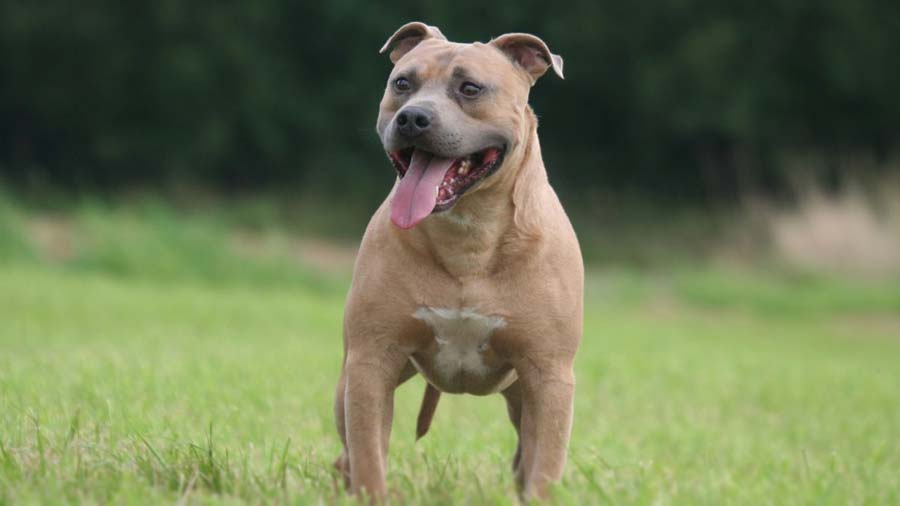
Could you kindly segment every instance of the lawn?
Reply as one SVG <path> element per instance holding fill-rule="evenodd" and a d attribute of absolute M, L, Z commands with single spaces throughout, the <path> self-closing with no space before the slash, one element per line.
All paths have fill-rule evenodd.
<path fill-rule="evenodd" d="M 55 503 L 284 503 L 305 504 L 353 502 L 338 489 L 330 464 L 340 450 L 330 410 L 340 362 L 342 305 L 347 270 L 323 272 L 274 251 L 284 241 L 263 230 L 256 248 L 234 247 L 226 229 L 199 219 L 174 219 L 164 212 L 110 213 L 85 208 L 67 215 L 63 228 L 77 239 L 62 246 L 41 234 L 46 222 L 0 208 L 0 455 L 0 504 Z M 899 504 L 900 492 L 900 291 L 893 282 L 864 283 L 749 271 L 709 269 L 633 271 L 597 265 L 588 270 L 585 335 L 577 364 L 576 414 L 569 463 L 563 483 L 554 489 L 554 501 L 561 504 Z M 444 396 L 430 434 L 416 444 L 413 427 L 423 384 L 418 378 L 399 388 L 388 480 L 401 504 L 516 504 L 510 466 L 515 439 L 501 397 Z"/>

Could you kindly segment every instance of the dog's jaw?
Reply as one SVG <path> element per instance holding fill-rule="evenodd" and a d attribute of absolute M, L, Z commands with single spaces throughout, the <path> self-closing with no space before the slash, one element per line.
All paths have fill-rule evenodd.
<path fill-rule="evenodd" d="M 388 153 L 400 180 L 392 205 L 392 218 L 395 224 L 401 228 L 411 228 L 429 214 L 440 213 L 451 209 L 464 194 L 500 169 L 505 158 L 506 144 L 499 146 L 488 147 L 467 155 L 451 158 L 443 158 L 412 147 Z M 438 168 L 442 170 L 440 174 L 433 172 Z M 427 204 L 428 209 L 420 208 Z"/>

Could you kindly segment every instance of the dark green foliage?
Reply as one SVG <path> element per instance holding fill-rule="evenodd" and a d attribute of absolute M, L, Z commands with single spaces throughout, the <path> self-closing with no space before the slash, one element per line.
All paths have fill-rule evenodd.
<path fill-rule="evenodd" d="M 385 193 L 391 178 L 373 130 L 377 106 L 390 63 L 376 52 L 387 36 L 402 23 L 416 18 L 439 26 L 453 40 L 484 40 L 508 31 L 530 31 L 541 36 L 566 59 L 566 82 L 548 76 L 534 89 L 533 103 L 542 120 L 544 153 L 554 182 L 568 193 L 594 188 L 635 191 L 664 198 L 716 199 L 748 185 L 774 187 L 784 182 L 783 154 L 811 150 L 834 158 L 848 152 L 886 161 L 900 138 L 900 3 L 874 0 L 771 0 L 744 2 L 654 0 L 640 3 L 580 1 L 549 10 L 546 3 L 491 4 L 466 0 L 454 2 L 293 2 L 286 1 L 232 2 L 162 0 L 151 2 L 9 0 L 0 4 L 0 172 L 12 181 L 107 188 L 192 181 L 228 189 L 289 188 L 374 199 Z"/>

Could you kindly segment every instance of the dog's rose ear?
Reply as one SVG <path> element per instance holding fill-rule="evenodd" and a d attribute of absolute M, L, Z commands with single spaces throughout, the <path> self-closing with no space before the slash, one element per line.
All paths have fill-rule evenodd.
<path fill-rule="evenodd" d="M 558 55 L 551 53 L 545 42 L 534 35 L 522 33 L 509 33 L 491 40 L 490 44 L 498 48 L 527 72 L 532 78 L 532 85 L 551 67 L 560 78 L 564 78 L 563 73 L 563 59 Z"/>
<path fill-rule="evenodd" d="M 380 50 L 379 53 L 383 53 L 393 47 L 389 56 L 392 63 L 396 63 L 401 57 L 407 53 L 422 41 L 431 38 L 447 41 L 446 38 L 437 27 L 427 25 L 421 22 L 411 22 L 402 26 L 391 36 Z"/>

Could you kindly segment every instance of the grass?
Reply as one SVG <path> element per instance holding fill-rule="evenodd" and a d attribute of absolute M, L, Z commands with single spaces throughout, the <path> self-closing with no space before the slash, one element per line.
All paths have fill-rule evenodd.
<path fill-rule="evenodd" d="M 232 227 L 208 216 L 180 216 L 160 204 L 119 210 L 91 203 L 49 217 L 0 200 L 0 504 L 57 503 L 354 503 L 339 490 L 330 466 L 339 449 L 330 411 L 340 360 L 340 327 L 346 270 L 326 271 L 296 257 L 293 239 L 278 232 L 254 229 L 251 248 L 235 244 Z M 894 279 L 875 284 L 773 272 L 708 269 L 644 271 L 593 268 L 588 272 L 585 337 L 577 365 L 576 417 L 569 463 L 563 483 L 554 490 L 554 503 L 566 504 L 899 504 L 900 496 L 900 290 Z M 500 397 L 444 396 L 429 436 L 414 444 L 414 421 L 423 384 L 418 378 L 399 389 L 389 472 L 391 492 L 404 504 L 516 504 L 509 464 L 515 440 Z"/>

